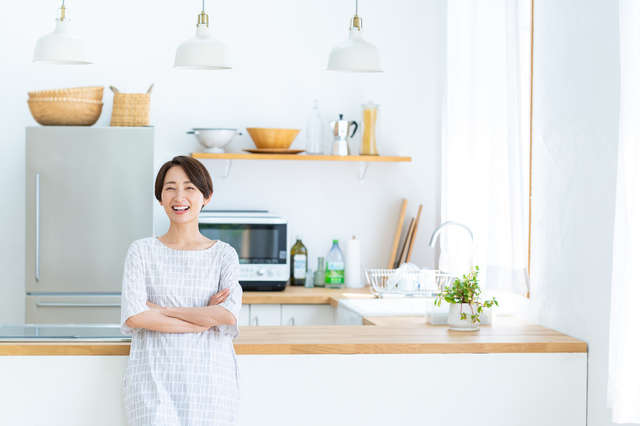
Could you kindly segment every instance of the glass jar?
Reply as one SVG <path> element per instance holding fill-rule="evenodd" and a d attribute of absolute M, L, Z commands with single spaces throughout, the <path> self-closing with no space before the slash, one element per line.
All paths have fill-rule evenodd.
<path fill-rule="evenodd" d="M 362 106 L 363 119 L 362 120 L 362 135 L 360 155 L 379 155 L 378 152 L 376 142 L 376 129 L 379 110 L 379 105 L 375 104 L 370 100 L 368 103 Z"/>

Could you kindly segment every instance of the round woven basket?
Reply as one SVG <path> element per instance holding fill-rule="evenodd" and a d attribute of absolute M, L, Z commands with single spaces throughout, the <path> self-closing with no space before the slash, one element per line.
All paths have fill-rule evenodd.
<path fill-rule="evenodd" d="M 50 125 L 89 126 L 95 124 L 99 118 L 101 113 L 103 104 L 102 101 L 85 99 L 69 98 L 32 98 L 27 101 L 32 115 L 36 122 L 42 125 Z"/>
<path fill-rule="evenodd" d="M 34 91 L 28 92 L 29 99 L 44 98 L 68 98 L 94 100 L 101 101 L 103 97 L 104 86 L 87 86 L 85 87 L 68 88 Z"/>

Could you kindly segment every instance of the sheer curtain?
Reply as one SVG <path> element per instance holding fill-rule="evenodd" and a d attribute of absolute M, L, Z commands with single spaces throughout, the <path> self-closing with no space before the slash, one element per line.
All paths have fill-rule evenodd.
<path fill-rule="evenodd" d="M 528 290 L 527 260 L 528 255 L 529 97 L 530 71 L 530 0 L 485 0 L 481 1 L 449 0 L 447 14 L 446 86 L 443 112 L 442 175 L 442 219 L 457 221 L 467 225 L 474 231 L 475 241 L 473 263 L 481 266 L 481 278 L 485 288 L 526 294 Z M 459 271 L 452 260 L 469 258 L 464 248 L 469 247 L 468 237 L 461 233 L 443 231 L 441 249 L 450 264 L 444 267 Z"/>
<path fill-rule="evenodd" d="M 640 324 L 638 320 L 638 303 L 640 299 L 640 282 L 638 271 L 640 263 L 640 79 L 640 3 L 636 0 L 621 0 L 619 5 L 620 27 L 620 111 L 616 204 L 614 232 L 610 322 L 608 404 L 612 411 L 612 420 L 617 423 L 640 423 Z"/>

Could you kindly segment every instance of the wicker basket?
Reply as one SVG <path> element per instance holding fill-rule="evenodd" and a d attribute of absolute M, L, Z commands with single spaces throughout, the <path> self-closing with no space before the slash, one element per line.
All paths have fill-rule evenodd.
<path fill-rule="evenodd" d="M 42 125 L 50 125 L 89 126 L 95 124 L 99 118 L 102 110 L 103 102 L 98 100 L 70 98 L 32 98 L 27 101 L 32 115 L 36 122 Z"/>
<path fill-rule="evenodd" d="M 104 87 L 100 86 L 89 86 L 85 87 L 69 88 L 34 91 L 28 92 L 29 99 L 48 98 L 69 98 L 102 101 Z"/>
<path fill-rule="evenodd" d="M 152 84 L 146 93 L 142 94 L 120 93 L 116 87 L 109 86 L 114 93 L 112 115 L 111 120 L 111 126 L 126 126 L 130 127 L 137 126 L 145 126 L 149 125 L 150 96 L 153 86 Z"/>

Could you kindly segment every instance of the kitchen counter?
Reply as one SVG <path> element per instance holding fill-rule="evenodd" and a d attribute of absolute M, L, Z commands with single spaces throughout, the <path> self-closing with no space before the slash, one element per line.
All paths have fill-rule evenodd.
<path fill-rule="evenodd" d="M 242 304 L 329 304 L 335 307 L 340 299 L 373 299 L 376 297 L 371 292 L 370 287 L 356 288 L 331 289 L 325 288 L 307 288 L 303 287 L 287 286 L 285 290 L 281 291 L 247 291 L 243 292 Z"/>
<path fill-rule="evenodd" d="M 509 317 L 497 317 L 492 325 L 481 326 L 477 332 L 448 331 L 447 326 L 425 324 L 424 315 L 389 316 L 398 304 L 389 304 L 389 309 L 380 309 L 372 302 L 360 317 L 364 325 L 240 327 L 240 336 L 234 341 L 239 366 L 242 414 L 239 425 L 276 424 L 283 426 L 349 424 L 420 426 L 430 421 L 438 424 L 492 426 L 559 424 L 566 426 L 584 426 L 586 409 L 587 344 L 558 332 Z M 129 341 L 114 341 L 112 336 L 102 341 L 78 341 L 108 330 L 48 330 L 64 337 L 57 339 L 39 334 L 36 341 L 2 341 L 0 347 L 0 374 L 7 383 L 19 383 L 20 387 L 0 386 L 0 398 L 4 403 L 3 419 L 5 424 L 64 424 L 104 426 L 125 425 L 122 397 L 122 379 L 128 365 Z M 329 402 L 327 409 L 318 410 L 318 401 Z M 47 410 L 33 410 L 34 403 L 47 406 Z M 287 409 L 281 410 L 283 394 L 287 400 Z M 459 411 L 462 397 L 466 410 Z"/>
<path fill-rule="evenodd" d="M 424 317 L 411 316 L 407 317 L 364 317 L 364 326 L 312 326 L 240 327 L 240 335 L 234 342 L 237 354 L 405 354 L 489 353 L 587 353 L 586 343 L 545 327 L 529 324 L 511 317 L 501 317 L 491 326 L 481 326 L 478 332 L 463 332 L 449 331 L 446 326 L 425 324 Z M 111 341 L 107 338 L 102 341 L 72 341 L 52 338 L 48 341 L 5 341 L 0 343 L 0 355 L 113 355 L 126 356 L 129 352 L 130 341 Z"/>

